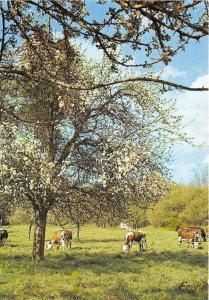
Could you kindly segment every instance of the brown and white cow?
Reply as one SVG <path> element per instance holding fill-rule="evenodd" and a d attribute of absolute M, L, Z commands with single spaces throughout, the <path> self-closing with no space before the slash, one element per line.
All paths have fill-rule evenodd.
<path fill-rule="evenodd" d="M 201 227 L 194 226 L 190 226 L 186 228 L 191 229 L 195 231 L 198 235 L 198 241 L 201 242 L 205 242 L 207 239 L 206 240 L 207 236 L 205 230 Z"/>
<path fill-rule="evenodd" d="M 58 250 L 60 246 L 62 246 L 64 250 L 66 244 L 67 249 L 70 245 L 70 250 L 71 248 L 71 243 L 73 238 L 73 234 L 72 230 L 68 229 L 69 230 L 63 230 L 54 235 L 50 242 L 47 245 L 47 250 L 49 250 L 53 248 L 55 246 L 57 249 Z"/>
<path fill-rule="evenodd" d="M 129 252 L 131 247 L 134 241 L 135 242 L 139 244 L 139 251 L 142 251 L 147 249 L 147 245 L 146 236 L 143 232 L 139 231 L 130 231 L 126 236 L 125 241 L 123 247 L 123 252 L 127 253 Z"/>
<path fill-rule="evenodd" d="M 184 240 L 185 241 L 189 242 L 187 247 L 189 247 L 189 245 L 192 245 L 194 249 L 198 249 L 199 247 L 199 242 L 200 234 L 195 231 L 192 227 L 190 229 L 189 227 L 187 228 L 179 229 L 178 232 L 178 239 L 180 246 Z"/>
<path fill-rule="evenodd" d="M 185 229 L 192 230 L 198 234 L 198 241 L 201 242 L 205 242 L 207 239 L 206 229 L 205 231 L 202 227 L 196 226 L 189 226 L 182 229 Z M 178 225 L 176 228 L 176 232 L 177 231 L 180 229 L 181 229 Z"/>

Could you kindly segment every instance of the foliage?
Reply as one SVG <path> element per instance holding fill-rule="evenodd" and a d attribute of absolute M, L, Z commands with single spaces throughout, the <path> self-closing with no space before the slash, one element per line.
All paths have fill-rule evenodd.
<path fill-rule="evenodd" d="M 139 254 L 137 245 L 133 245 L 130 255 L 122 255 L 122 244 L 126 233 L 121 231 L 117 228 L 100 228 L 93 226 L 83 226 L 82 231 L 82 237 L 81 242 L 73 241 L 72 250 L 47 252 L 45 261 L 38 264 L 33 264 L 30 259 L 32 242 L 27 239 L 28 225 L 8 226 L 9 238 L 4 247 L 1 248 L 0 263 L 1 284 L 0 299 L 41 299 L 45 300 L 52 299 L 62 300 L 67 299 L 82 299 L 89 300 L 120 299 L 125 300 L 130 299 L 155 300 L 162 299 L 171 300 L 176 299 L 180 300 L 191 299 L 198 300 L 207 299 L 207 243 L 202 243 L 202 248 L 196 251 L 191 248 L 186 249 L 186 243 L 179 247 L 176 232 L 162 228 L 154 228 L 148 227 L 143 229 L 147 236 L 148 244 L 148 251 Z M 60 228 L 56 226 L 47 226 L 46 240 L 49 240 Z"/>
<path fill-rule="evenodd" d="M 195 225 L 199 226 L 207 224 L 208 212 L 208 203 L 207 201 L 208 191 L 206 186 L 203 187 L 199 186 L 194 186 L 174 185 L 171 190 L 162 200 L 157 203 L 152 211 L 148 215 L 148 219 L 152 225 L 157 226 L 169 227 L 174 229 L 178 226 L 188 226 Z"/>

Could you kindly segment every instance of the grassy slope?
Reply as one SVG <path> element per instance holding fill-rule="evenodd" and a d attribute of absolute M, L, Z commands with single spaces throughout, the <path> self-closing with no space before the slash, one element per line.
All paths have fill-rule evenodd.
<path fill-rule="evenodd" d="M 207 299 L 207 244 L 203 243 L 202 248 L 196 251 L 192 249 L 186 249 L 186 245 L 179 247 L 177 243 L 177 236 L 176 232 L 160 229 L 146 228 L 148 243 L 148 252 L 138 253 L 138 245 L 133 245 L 130 255 L 122 255 L 121 250 L 125 232 L 114 228 L 103 229 L 92 226 L 85 227 L 81 232 L 81 243 L 74 241 L 72 251 L 68 250 L 64 252 L 62 250 L 47 252 L 45 261 L 34 266 L 30 257 L 32 245 L 32 241 L 28 241 L 27 236 L 28 226 L 8 226 L 9 238 L 4 248 L 0 248 L 0 299 L 93 299 L 97 300 L 104 299 L 116 299 L 125 300 L 144 299 L 151 300 L 166 299 Z M 47 232 L 47 240 L 59 229 L 48 225 Z"/>

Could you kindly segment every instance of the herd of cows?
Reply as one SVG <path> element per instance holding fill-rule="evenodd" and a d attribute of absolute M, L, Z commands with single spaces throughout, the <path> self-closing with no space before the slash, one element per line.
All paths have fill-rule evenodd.
<path fill-rule="evenodd" d="M 191 245 L 194 249 L 198 249 L 201 242 L 207 241 L 208 237 L 208 228 L 204 229 L 200 227 L 191 227 L 181 228 L 177 227 L 176 229 L 178 233 L 178 241 L 180 246 L 184 240 L 188 243 L 188 247 Z M 129 224 L 121 223 L 120 228 L 121 230 L 126 229 L 124 230 L 130 231 L 126 235 L 123 247 L 123 252 L 127 253 L 130 252 L 131 247 L 134 242 L 139 245 L 139 251 L 143 251 L 147 250 L 147 243 L 146 234 L 141 231 L 131 231 Z M 52 238 L 47 244 L 46 249 L 49 250 L 55 247 L 58 249 L 61 245 L 65 250 L 65 247 L 71 249 L 72 242 L 73 236 L 73 232 L 70 228 L 65 230 L 62 230 L 55 234 Z M 0 247 L 3 246 L 8 238 L 8 232 L 4 229 L 0 229 Z"/>
<path fill-rule="evenodd" d="M 176 230 L 178 233 L 178 241 L 180 246 L 185 240 L 188 244 L 187 248 L 191 245 L 194 249 L 198 249 L 201 242 L 206 242 L 208 238 L 208 227 L 204 230 L 203 228 L 195 226 L 192 227 L 192 226 L 184 228 L 179 228 L 179 226 L 177 226 Z M 127 253 L 128 252 L 129 252 L 133 242 L 135 242 L 139 244 L 139 250 L 142 251 L 147 249 L 147 245 L 146 234 L 141 231 L 130 231 L 126 236 L 125 241 L 123 247 L 123 251 Z M 123 223 L 120 224 L 120 229 L 130 230 L 130 228 L 129 224 Z"/>

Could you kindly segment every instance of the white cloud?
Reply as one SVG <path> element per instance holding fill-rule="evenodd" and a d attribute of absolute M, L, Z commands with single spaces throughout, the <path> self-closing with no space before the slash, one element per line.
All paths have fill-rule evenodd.
<path fill-rule="evenodd" d="M 209 87 L 209 75 L 207 74 L 205 75 L 203 75 L 199 77 L 192 83 L 191 87 Z"/>
<path fill-rule="evenodd" d="M 201 162 L 204 164 L 209 164 L 209 152 L 205 157 L 203 161 Z"/>
<path fill-rule="evenodd" d="M 205 146 L 201 147 L 193 147 L 190 145 L 185 143 L 180 145 L 175 145 L 174 150 L 175 160 L 173 164 L 174 172 L 174 179 L 179 182 L 187 183 L 191 182 L 193 177 L 194 169 L 198 169 L 202 167 L 203 164 L 209 162 L 209 156 L 206 150 L 206 145 L 208 142 L 209 131 L 208 124 L 208 92 L 203 92 L 185 91 L 180 93 L 176 91 L 169 94 L 176 99 L 176 105 L 178 114 L 183 116 L 183 121 L 185 124 L 189 124 L 184 130 L 189 136 L 194 138 L 194 143 L 199 144 L 205 143 Z M 191 87 L 198 87 L 207 86 L 209 81 L 209 75 L 202 75 L 192 82 Z"/>
<path fill-rule="evenodd" d="M 186 91 L 188 92 L 183 92 L 179 93 L 175 92 L 169 94 L 176 98 L 177 112 L 183 116 L 184 123 L 189 125 L 184 130 L 192 137 L 196 143 L 200 143 L 207 142 L 209 130 L 208 129 L 208 92 L 194 92 Z M 209 75 L 204 75 L 197 78 L 191 85 L 191 87 L 199 87 L 206 86 L 209 81 Z"/>
<path fill-rule="evenodd" d="M 185 77 L 187 76 L 187 72 L 184 70 L 182 71 L 171 65 L 169 65 L 164 68 L 163 69 L 161 74 L 161 78 L 165 80 L 170 80 L 176 78 Z"/>

